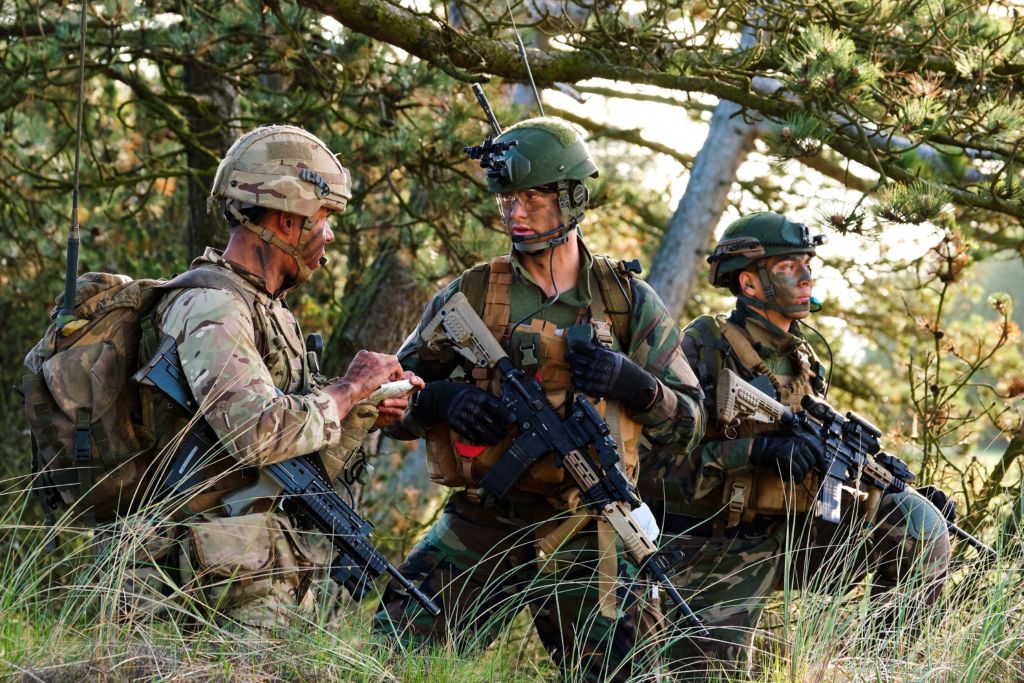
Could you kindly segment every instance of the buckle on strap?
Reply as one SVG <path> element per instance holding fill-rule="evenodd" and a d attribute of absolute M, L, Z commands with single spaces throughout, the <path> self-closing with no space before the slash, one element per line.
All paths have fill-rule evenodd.
<path fill-rule="evenodd" d="M 615 340 L 610 323 L 606 320 L 592 320 L 591 323 L 594 329 L 596 338 L 603 344 L 607 346 L 612 346 Z"/>
<path fill-rule="evenodd" d="M 739 524 L 742 513 L 744 509 L 747 490 L 747 482 L 742 480 L 737 480 L 732 483 L 727 504 L 728 514 L 728 518 L 727 527 L 733 527 Z"/>

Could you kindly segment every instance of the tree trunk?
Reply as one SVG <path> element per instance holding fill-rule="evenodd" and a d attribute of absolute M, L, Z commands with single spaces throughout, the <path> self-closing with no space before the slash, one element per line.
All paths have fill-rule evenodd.
<path fill-rule="evenodd" d="M 328 377 L 341 375 L 359 349 L 390 353 L 395 353 L 406 337 L 418 324 L 430 292 L 414 277 L 411 270 L 413 255 L 406 249 L 384 246 L 365 273 L 351 279 L 346 288 L 341 315 L 326 344 L 323 367 Z M 410 521 L 416 520 L 421 511 L 430 508 L 429 501 L 439 490 L 429 481 L 423 443 L 392 441 L 374 432 L 362 445 L 375 469 L 366 487 L 356 486 L 354 493 L 365 510 L 382 512 L 374 520 L 395 528 L 403 554 L 419 528 Z M 396 515 L 405 522 L 397 525 Z"/>
<path fill-rule="evenodd" d="M 364 349 L 386 353 L 395 353 L 408 334 L 416 327 L 428 298 L 426 288 L 414 278 L 411 269 L 413 257 L 407 250 L 383 246 L 381 251 L 364 273 L 353 275 L 346 286 L 341 314 L 326 344 L 323 366 L 325 374 L 332 376 L 341 375 L 359 349 Z"/>
<path fill-rule="evenodd" d="M 737 169 L 751 150 L 756 133 L 756 126 L 746 123 L 741 116 L 736 116 L 741 110 L 741 106 L 722 100 L 715 109 L 706 142 L 697 156 L 683 197 L 669 223 L 661 244 L 653 260 L 648 282 L 662 298 L 670 314 L 675 318 L 681 318 L 697 275 L 702 272 L 704 266 L 702 257 L 708 248 L 725 207 L 728 193 L 735 179 Z"/>
<path fill-rule="evenodd" d="M 722 100 L 715 108 L 705 143 L 695 159 L 684 195 L 669 223 L 661 244 L 653 260 L 648 282 L 661 297 L 669 313 L 676 319 L 681 319 L 693 285 L 704 266 L 702 257 L 708 248 L 725 207 L 729 191 L 733 184 L 739 167 L 753 147 L 758 131 L 756 123 L 748 123 L 741 114 L 744 108 L 735 103 Z M 758 41 L 768 39 L 766 34 L 747 26 L 741 36 L 739 50 L 751 49 Z"/>
<path fill-rule="evenodd" d="M 992 501 L 1003 491 L 1002 482 L 1007 473 L 1011 468 L 1024 454 L 1024 428 L 1020 428 L 1012 437 L 999 461 L 990 474 L 982 490 L 971 506 L 972 511 L 984 511 L 990 509 Z M 976 529 L 979 520 L 972 524 L 972 529 Z"/>
<path fill-rule="evenodd" d="M 229 124 L 238 119 L 237 93 L 232 85 L 198 62 L 188 61 L 184 68 L 183 79 L 186 92 L 192 97 L 192 103 L 184 111 L 193 140 L 186 147 L 186 157 L 189 170 L 188 187 L 188 261 L 201 254 L 206 246 L 224 247 L 227 243 L 228 227 L 218 212 L 207 212 L 207 198 L 211 190 L 218 162 L 237 136 L 238 131 Z"/>

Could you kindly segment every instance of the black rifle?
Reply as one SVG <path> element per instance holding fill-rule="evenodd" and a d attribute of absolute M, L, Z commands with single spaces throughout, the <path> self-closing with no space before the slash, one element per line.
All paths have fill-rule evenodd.
<path fill-rule="evenodd" d="M 844 418 L 825 402 L 807 395 L 801 400 L 802 412 L 794 412 L 726 368 L 720 373 L 716 399 L 718 418 L 726 427 L 727 432 L 743 422 L 774 424 L 804 440 L 819 457 L 815 468 L 823 475 L 816 503 L 816 515 L 826 521 L 837 524 L 840 520 L 841 488 L 852 483 L 858 491 L 860 483 L 866 486 L 866 519 L 873 520 L 883 493 L 910 491 L 920 496 L 909 484 L 916 478 L 905 462 L 881 449 L 881 431 L 867 420 L 853 412 L 847 412 Z M 949 531 L 990 558 L 997 556 L 995 550 L 947 519 Z"/>
<path fill-rule="evenodd" d="M 626 551 L 645 572 L 664 589 L 689 624 L 703 637 L 711 636 L 668 578 L 670 571 L 684 558 L 680 551 L 660 552 L 631 512 L 642 504 L 635 487 L 622 468 L 616 442 L 611 436 L 607 425 L 584 395 L 576 395 L 568 418 L 563 419 L 549 401 L 540 383 L 515 366 L 462 293 L 457 293 L 422 331 L 422 339 L 433 349 L 447 344 L 479 367 L 494 367 L 501 376 L 503 404 L 521 432 L 481 481 L 482 488 L 492 495 L 502 499 L 528 468 L 548 454 L 553 454 L 557 465 L 565 469 L 581 491 L 581 499 L 590 510 L 608 522 L 622 541 Z M 597 453 L 597 463 L 589 454 L 591 447 Z"/>
<path fill-rule="evenodd" d="M 440 608 L 396 569 L 369 541 L 373 526 L 345 502 L 315 464 L 304 455 L 259 468 L 261 484 L 253 489 L 279 496 L 283 507 L 304 517 L 329 538 L 338 554 L 329 570 L 332 579 L 346 588 L 355 600 L 362 600 L 369 592 L 373 580 L 387 572 L 434 617 L 440 614 Z M 191 489 L 204 481 L 206 468 L 216 456 L 219 440 L 213 430 L 202 417 L 195 416 L 189 432 L 171 463 L 167 474 L 157 495 L 159 500 Z M 198 407 L 183 375 L 174 341 L 168 337 L 160 346 L 154 357 L 137 376 L 139 383 L 159 389 L 188 415 L 195 415 Z M 221 458 L 229 457 L 222 451 Z"/>

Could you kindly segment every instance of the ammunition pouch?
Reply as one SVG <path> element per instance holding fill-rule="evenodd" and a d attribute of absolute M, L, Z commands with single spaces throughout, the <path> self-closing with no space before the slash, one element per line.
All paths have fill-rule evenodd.
<path fill-rule="evenodd" d="M 752 522 L 762 517 L 784 516 L 806 513 L 814 509 L 815 503 L 820 482 L 819 476 L 814 472 L 809 473 L 802 482 L 793 484 L 782 479 L 775 473 L 765 468 L 753 467 L 743 474 L 729 477 L 725 480 L 721 501 L 727 515 L 727 528 L 735 527 L 741 522 Z"/>

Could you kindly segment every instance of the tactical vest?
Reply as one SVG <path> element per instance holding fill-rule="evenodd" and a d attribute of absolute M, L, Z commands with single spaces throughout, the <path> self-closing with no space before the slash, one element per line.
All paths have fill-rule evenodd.
<path fill-rule="evenodd" d="M 723 367 L 729 367 L 747 380 L 763 375 L 770 382 L 780 402 L 797 411 L 803 410 L 800 403 L 805 395 L 819 395 L 814 386 L 820 365 L 807 344 L 801 344 L 792 352 L 791 359 L 797 370 L 795 375 L 772 373 L 756 349 L 750 333 L 745 327 L 734 324 L 724 315 L 717 315 L 712 323 L 706 319 L 697 323 L 706 334 L 717 332 L 716 339 L 700 339 L 701 353 L 706 355 L 701 360 L 701 381 L 706 391 L 717 378 L 707 377 L 708 372 L 717 372 L 718 365 L 705 354 L 720 353 Z M 817 473 L 810 472 L 802 482 L 795 484 L 784 480 L 767 468 L 749 466 L 737 471 L 726 472 L 720 493 L 711 492 L 695 501 L 699 507 L 704 500 L 709 516 L 724 507 L 728 510 L 727 527 L 733 527 L 741 521 L 751 522 L 759 516 L 775 516 L 807 512 L 813 508 L 820 482 Z M 731 429 L 725 434 L 722 427 L 713 421 L 706 436 L 711 440 L 749 438 L 776 430 L 774 426 L 748 422 Z"/>
<path fill-rule="evenodd" d="M 229 269 L 212 264 L 201 264 L 198 269 L 215 271 L 220 279 L 225 280 L 223 288 L 229 291 L 245 305 L 252 317 L 255 345 L 261 354 L 276 387 L 285 394 L 303 394 L 312 390 L 314 385 L 300 329 L 293 315 L 282 300 L 275 299 L 255 284 Z M 202 512 L 217 507 L 219 500 L 226 492 L 256 482 L 255 471 L 238 467 L 234 462 L 220 462 L 208 466 L 205 473 L 206 479 L 212 483 L 192 498 L 186 506 L 193 512 Z M 173 444 L 190 421 L 176 405 L 157 390 L 141 386 L 143 409 L 153 411 L 154 423 L 166 426 L 158 436 L 161 452 L 175 453 Z M 160 324 L 166 311 L 183 295 L 184 291 L 165 296 L 157 308 L 155 317 L 158 339 L 161 335 Z"/>
<path fill-rule="evenodd" d="M 459 286 L 494 336 L 502 342 L 516 366 L 535 376 L 541 383 L 552 405 L 563 412 L 571 385 L 569 367 L 565 359 L 568 349 L 566 337 L 552 322 L 535 319 L 527 326 L 522 324 L 512 337 L 510 290 L 514 276 L 510 256 L 503 255 L 463 273 Z M 427 466 L 432 482 L 474 490 L 482 478 L 504 453 L 518 434 L 515 426 L 503 441 L 493 446 L 476 446 L 461 442 L 458 434 L 442 423 L 427 433 Z M 626 293 L 629 289 L 629 274 L 622 265 L 604 256 L 595 256 L 589 277 L 592 296 L 590 307 L 579 310 L 577 323 L 590 320 L 598 340 L 619 351 L 629 339 L 629 302 Z M 578 501 L 578 492 L 562 468 L 555 465 L 553 456 L 549 454 L 533 465 L 516 484 L 517 491 L 545 496 L 557 507 L 567 509 L 575 507 Z M 618 403 L 591 399 L 604 419 L 619 446 L 624 468 L 631 478 L 636 479 L 638 444 L 643 428 Z M 473 367 L 469 377 L 476 385 L 497 395 L 501 393 L 500 376 L 491 369 Z"/>

